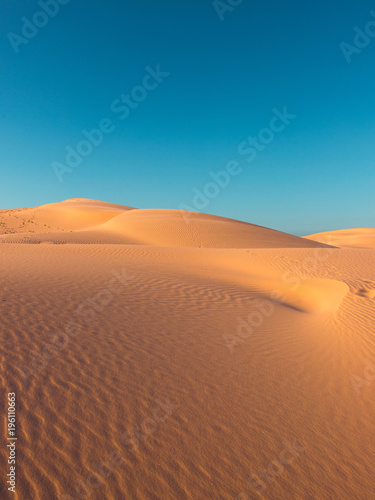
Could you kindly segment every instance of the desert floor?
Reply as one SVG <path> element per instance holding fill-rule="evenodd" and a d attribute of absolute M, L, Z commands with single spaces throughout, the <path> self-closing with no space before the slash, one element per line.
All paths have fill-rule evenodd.
<path fill-rule="evenodd" d="M 1 478 L 1 498 L 34 499 L 241 499 L 375 499 L 374 469 L 375 452 L 375 229 L 355 229 L 300 238 L 246 223 L 212 216 L 168 210 L 142 210 L 91 200 L 75 199 L 39 207 L 0 211 L 0 242 L 1 382 L 5 424 L 7 392 L 17 393 L 17 494 L 7 493 L 4 471 Z M 1 471 L 6 470 L 6 446 L 2 440 Z"/>

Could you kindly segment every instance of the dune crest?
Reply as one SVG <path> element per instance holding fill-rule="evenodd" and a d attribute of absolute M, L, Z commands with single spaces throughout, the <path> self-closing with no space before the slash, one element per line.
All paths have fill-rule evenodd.
<path fill-rule="evenodd" d="M 284 269 L 273 269 L 268 259 L 259 260 L 252 255 L 246 252 L 235 255 L 231 255 L 226 252 L 216 253 L 208 252 L 202 255 L 197 254 L 190 256 L 190 262 L 194 264 L 198 276 L 205 273 L 209 276 L 215 276 L 216 281 L 241 287 L 253 293 L 259 294 L 262 298 L 279 305 L 288 307 L 304 313 L 333 313 L 337 311 L 349 291 L 349 287 L 345 282 L 334 279 L 326 279 L 315 277 L 308 277 L 303 273 L 294 270 L 286 273 Z M 308 262 L 320 255 L 311 250 L 300 250 L 308 252 Z M 329 252 L 338 250 L 332 247 Z"/>
<path fill-rule="evenodd" d="M 131 207 L 92 200 L 76 198 L 59 203 L 49 204 L 34 208 L 0 213 L 2 232 L 9 236 L 0 236 L 0 241 L 16 243 L 28 242 L 33 243 L 87 243 L 127 244 L 180 247 L 223 248 L 312 248 L 326 246 L 318 242 L 311 241 L 271 229 L 227 218 L 193 212 L 162 209 L 135 209 Z"/>
<path fill-rule="evenodd" d="M 288 287 L 282 282 L 278 288 L 281 292 L 281 298 L 279 299 L 283 304 L 296 309 L 302 312 L 313 313 L 328 312 L 332 313 L 337 311 L 349 291 L 348 285 L 340 281 L 329 279 L 305 279 L 297 286 L 295 290 Z"/>

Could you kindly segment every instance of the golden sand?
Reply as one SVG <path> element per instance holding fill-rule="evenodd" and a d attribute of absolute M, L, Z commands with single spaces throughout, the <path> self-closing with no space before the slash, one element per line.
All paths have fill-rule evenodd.
<path fill-rule="evenodd" d="M 2 394 L 17 393 L 17 491 L 13 498 L 22 499 L 235 499 L 375 499 L 373 464 L 375 460 L 375 229 L 341 231 L 301 238 L 235 220 L 171 210 L 143 210 L 91 200 L 76 199 L 39 207 L 0 211 L 0 236 L 1 378 Z M 4 445 L 0 454 L 4 471 L 7 451 Z"/>

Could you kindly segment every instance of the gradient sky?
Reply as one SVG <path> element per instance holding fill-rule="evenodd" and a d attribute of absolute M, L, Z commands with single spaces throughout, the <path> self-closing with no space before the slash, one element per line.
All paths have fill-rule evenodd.
<path fill-rule="evenodd" d="M 3 0 L 0 24 L 1 77 L 0 90 L 0 122 L 1 158 L 0 208 L 34 206 L 75 197 L 93 198 L 143 208 L 178 208 L 181 203 L 192 206 L 193 189 L 203 190 L 211 179 L 208 173 L 222 171 L 230 160 L 239 161 L 242 171 L 200 211 L 246 221 L 301 235 L 320 231 L 352 227 L 374 227 L 375 89 L 375 37 L 348 62 L 339 46 L 341 42 L 353 43 L 356 25 L 363 29 L 373 18 L 370 13 L 375 1 L 345 2 L 337 0 L 308 2 L 294 1 L 246 0 L 225 14 L 222 22 L 211 0 L 131 0 L 73 0 L 59 7 L 59 12 L 26 44 L 21 44 L 16 54 L 7 36 L 10 31 L 20 36 L 24 17 L 30 19 L 41 9 L 37 2 L 28 0 Z M 65 146 L 75 147 L 83 139 L 82 130 L 96 128 L 103 118 L 111 119 L 116 128 L 60 183 L 50 165 L 55 161 L 65 163 Z M 268 144 L 250 164 L 238 152 L 239 144 L 269 125 L 275 107 L 281 111 L 284 106 L 297 117 Z M 111 110 L 111 103 L 141 83 L 148 67 L 158 66 L 170 75 L 123 120 Z"/>

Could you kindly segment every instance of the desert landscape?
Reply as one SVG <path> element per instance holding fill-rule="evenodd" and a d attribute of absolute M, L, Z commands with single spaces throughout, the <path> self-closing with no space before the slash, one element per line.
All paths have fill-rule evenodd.
<path fill-rule="evenodd" d="M 1 385 L 3 394 L 16 393 L 17 465 L 17 488 L 13 499 L 166 499 L 375 499 L 373 464 L 375 460 L 375 229 L 366 228 L 342 230 L 299 237 L 232 219 L 179 210 L 143 209 L 75 197 L 66 201 L 29 208 L 0 210 Z M 2 446 L 0 459 L 5 470 L 8 450 Z M 1 498 L 10 496 L 3 481 Z"/>

